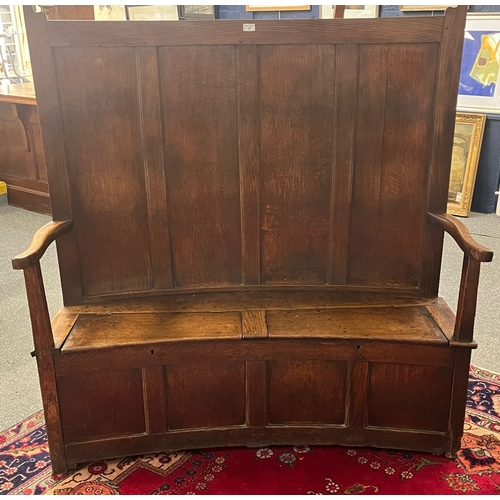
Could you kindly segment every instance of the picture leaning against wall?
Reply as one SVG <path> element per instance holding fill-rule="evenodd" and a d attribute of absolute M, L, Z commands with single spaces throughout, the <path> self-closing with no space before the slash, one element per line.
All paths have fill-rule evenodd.
<path fill-rule="evenodd" d="M 472 110 L 493 113 L 500 113 L 499 65 L 500 61 L 500 15 L 492 15 L 484 16 L 468 17 L 466 26 L 459 87 L 458 110 Z"/>
<path fill-rule="evenodd" d="M 451 170 L 448 196 L 447 213 L 465 217 L 469 216 L 471 205 L 482 142 L 486 118 L 486 114 L 457 113 L 455 127 Z"/>

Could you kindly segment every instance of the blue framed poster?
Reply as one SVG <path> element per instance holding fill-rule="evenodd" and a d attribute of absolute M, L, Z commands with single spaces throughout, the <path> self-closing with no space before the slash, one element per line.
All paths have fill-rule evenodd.
<path fill-rule="evenodd" d="M 500 113 L 500 81 L 499 77 L 500 59 L 500 15 L 477 15 L 467 17 L 459 87 L 458 110 L 473 110 L 494 113 Z"/>

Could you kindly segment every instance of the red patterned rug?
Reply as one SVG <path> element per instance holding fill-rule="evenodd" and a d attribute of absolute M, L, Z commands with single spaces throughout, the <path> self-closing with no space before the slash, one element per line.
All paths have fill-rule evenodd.
<path fill-rule="evenodd" d="M 205 450 L 140 456 L 88 464 L 63 476 L 51 476 L 51 472 L 43 416 L 41 412 L 0 434 L 0 493 L 9 494 L 280 494 L 498 494 L 500 490 L 500 376 L 471 366 L 465 430 L 461 450 L 456 461 L 421 453 L 342 447 L 276 447 L 257 449 L 238 448 Z"/>

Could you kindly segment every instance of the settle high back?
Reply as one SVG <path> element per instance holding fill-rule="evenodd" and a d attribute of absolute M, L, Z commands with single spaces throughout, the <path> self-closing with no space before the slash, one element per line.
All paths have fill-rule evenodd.
<path fill-rule="evenodd" d="M 462 35 L 460 13 L 450 9 L 446 17 L 366 20 L 301 20 L 255 23 L 255 31 L 245 32 L 241 21 L 167 23 L 48 21 L 43 41 L 33 28 L 33 62 L 49 176 L 54 220 L 73 220 L 74 231 L 58 243 L 65 303 L 76 304 L 104 297 L 157 294 L 162 290 L 221 289 L 260 286 L 349 286 L 426 295 L 437 293 L 441 249 L 439 232 L 425 222 L 426 211 L 445 213 Z M 44 19 L 38 19 L 38 30 L 44 30 Z"/>
<path fill-rule="evenodd" d="M 480 260 L 491 260 L 492 253 L 476 244 L 459 222 L 445 215 L 455 112 L 466 8 L 447 9 L 445 16 L 363 20 L 282 20 L 278 21 L 142 22 L 49 21 L 25 7 L 54 222 L 41 230 L 29 251 L 14 260 L 14 267 L 25 269 L 53 466 L 58 472 L 77 462 L 102 457 L 199 446 L 287 443 L 338 443 L 411 448 L 453 454 L 460 444 Z M 466 253 L 457 320 L 437 295 L 444 229 L 450 232 Z M 50 326 L 37 259 L 56 237 L 65 306 Z M 107 384 L 95 383 L 105 371 Z"/>

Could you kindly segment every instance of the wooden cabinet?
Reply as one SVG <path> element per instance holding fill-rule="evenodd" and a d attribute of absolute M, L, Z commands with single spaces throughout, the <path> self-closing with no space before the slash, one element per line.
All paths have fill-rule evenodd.
<path fill-rule="evenodd" d="M 36 101 L 33 84 L 18 84 L 9 86 L 7 91 L 0 89 L 0 180 L 7 183 L 9 204 L 47 214 L 51 213 L 48 189 L 47 176 Z"/>

